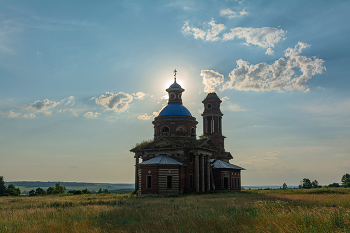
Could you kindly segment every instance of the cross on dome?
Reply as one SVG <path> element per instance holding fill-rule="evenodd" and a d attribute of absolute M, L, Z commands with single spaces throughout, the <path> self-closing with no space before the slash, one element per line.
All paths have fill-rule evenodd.
<path fill-rule="evenodd" d="M 174 72 L 174 83 L 176 83 L 176 76 L 177 70 L 176 69 L 172 72 Z"/>

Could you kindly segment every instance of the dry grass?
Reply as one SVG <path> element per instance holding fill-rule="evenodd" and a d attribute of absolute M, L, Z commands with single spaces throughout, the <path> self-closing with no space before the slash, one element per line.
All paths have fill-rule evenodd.
<path fill-rule="evenodd" d="M 176 197 L 133 197 L 129 195 L 91 195 L 69 196 L 19 197 L 6 197 L 0 198 L 0 232 L 348 232 L 350 228 L 350 189 L 332 189 L 331 192 L 322 190 L 270 190 L 248 191 L 232 193 L 222 193 L 184 196 Z M 333 203 L 338 207 L 329 207 Z"/>

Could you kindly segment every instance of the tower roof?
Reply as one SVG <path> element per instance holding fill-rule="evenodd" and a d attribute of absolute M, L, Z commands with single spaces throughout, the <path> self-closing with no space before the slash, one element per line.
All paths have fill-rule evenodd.
<path fill-rule="evenodd" d="M 215 92 L 211 93 L 208 93 L 208 94 L 204 100 L 202 101 L 203 103 L 209 101 L 214 101 L 212 100 L 219 101 L 220 103 L 222 102 Z"/>
<path fill-rule="evenodd" d="M 174 115 L 183 116 L 188 116 L 192 117 L 192 116 L 188 109 L 180 103 L 170 103 L 160 112 L 158 116 Z"/>
<path fill-rule="evenodd" d="M 152 165 L 156 164 L 169 165 L 185 165 L 187 164 L 178 161 L 172 158 L 167 156 L 168 155 L 160 155 L 156 157 L 143 162 L 138 165 Z"/>

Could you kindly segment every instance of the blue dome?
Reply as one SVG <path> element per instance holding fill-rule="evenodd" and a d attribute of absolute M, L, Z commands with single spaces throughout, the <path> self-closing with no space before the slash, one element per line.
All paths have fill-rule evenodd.
<path fill-rule="evenodd" d="M 181 88 L 181 87 L 178 83 L 174 82 L 169 88 Z"/>
<path fill-rule="evenodd" d="M 192 116 L 188 109 L 181 104 L 179 103 L 172 103 L 170 104 L 169 104 L 160 112 L 158 116 L 175 115 L 188 116 L 192 117 Z"/>

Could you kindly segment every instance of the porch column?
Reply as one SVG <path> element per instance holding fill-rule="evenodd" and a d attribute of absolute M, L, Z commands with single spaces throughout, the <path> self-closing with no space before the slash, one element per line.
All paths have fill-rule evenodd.
<path fill-rule="evenodd" d="M 207 175 L 207 192 L 211 191 L 210 190 L 210 166 L 211 168 L 210 160 L 210 156 L 208 155 L 206 156 L 207 168 L 207 173 L 206 171 Z"/>
<path fill-rule="evenodd" d="M 135 191 L 138 191 L 139 187 L 138 187 L 139 185 L 138 172 L 139 156 L 136 156 L 135 169 Z"/>
<path fill-rule="evenodd" d="M 204 155 L 201 155 L 200 158 L 200 165 L 201 177 L 200 181 L 201 179 L 201 192 L 205 192 L 205 178 L 204 173 L 205 169 L 204 160 Z"/>
<path fill-rule="evenodd" d="M 196 154 L 195 157 L 195 186 L 196 192 L 199 192 L 199 161 L 198 154 Z"/>

